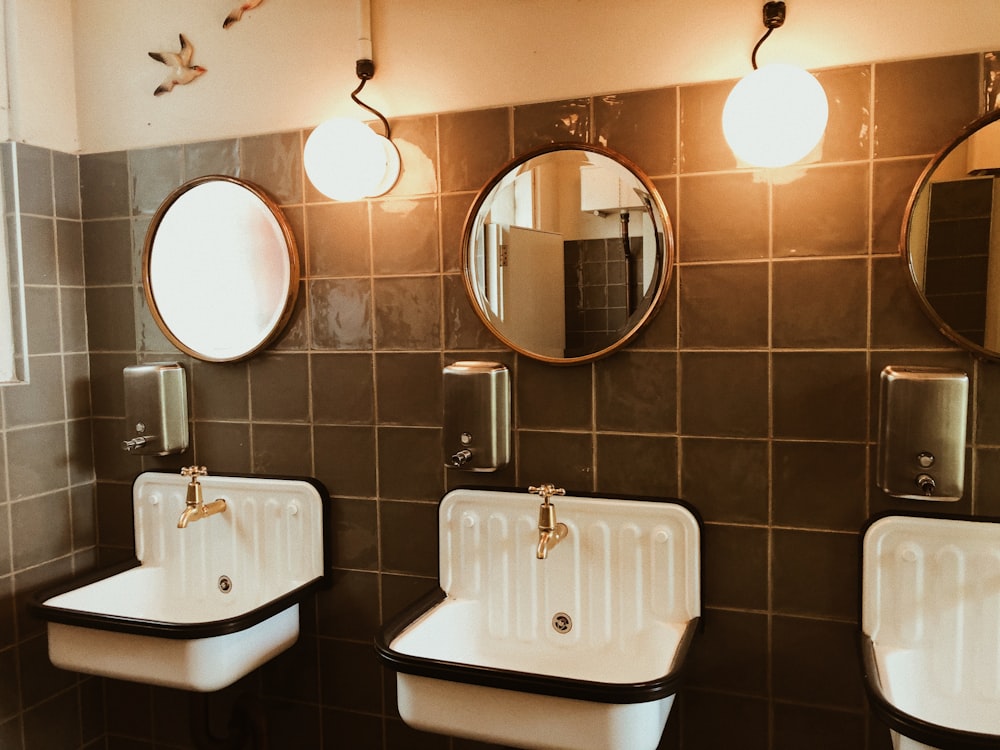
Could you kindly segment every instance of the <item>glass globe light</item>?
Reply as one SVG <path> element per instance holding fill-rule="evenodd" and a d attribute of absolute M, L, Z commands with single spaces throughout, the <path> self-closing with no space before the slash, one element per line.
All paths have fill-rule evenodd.
<path fill-rule="evenodd" d="M 353 201 L 385 194 L 395 183 L 400 173 L 400 159 L 398 151 L 390 140 L 376 133 L 361 121 L 344 118 L 334 118 L 319 125 L 310 135 L 306 143 L 303 156 L 305 170 L 311 182 L 323 194 L 337 201 Z"/>
<path fill-rule="evenodd" d="M 814 76 L 801 68 L 784 64 L 770 64 L 757 69 L 736 84 L 725 103 L 722 121 L 725 138 L 738 159 L 748 164 L 764 167 L 781 167 L 797 162 L 809 154 L 822 138 L 828 118 L 828 102 L 822 86 Z"/>

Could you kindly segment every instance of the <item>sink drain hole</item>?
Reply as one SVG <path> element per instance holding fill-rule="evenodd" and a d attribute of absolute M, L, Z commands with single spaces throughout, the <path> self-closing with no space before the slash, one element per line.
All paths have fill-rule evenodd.
<path fill-rule="evenodd" d="M 559 612 L 554 615 L 552 619 L 552 625 L 553 629 L 562 634 L 569 633 L 573 625 L 571 617 L 567 613 Z"/>
<path fill-rule="evenodd" d="M 230 577 L 223 575 L 218 579 L 218 587 L 221 593 L 227 594 L 231 592 L 233 587 L 233 583 Z"/>

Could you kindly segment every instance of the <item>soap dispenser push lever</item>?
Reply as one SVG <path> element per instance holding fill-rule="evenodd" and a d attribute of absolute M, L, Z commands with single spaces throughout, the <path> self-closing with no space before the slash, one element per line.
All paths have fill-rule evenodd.
<path fill-rule="evenodd" d="M 450 457 L 450 466 L 456 468 L 462 468 L 472 457 L 472 452 L 467 447 L 459 450 Z M 464 438 L 469 433 L 463 433 L 463 444 L 465 444 Z M 471 436 L 469 436 L 469 442 L 471 442 Z"/>

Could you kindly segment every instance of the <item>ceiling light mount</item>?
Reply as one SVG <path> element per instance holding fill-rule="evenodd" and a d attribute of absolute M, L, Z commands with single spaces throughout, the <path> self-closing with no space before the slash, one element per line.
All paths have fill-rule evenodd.
<path fill-rule="evenodd" d="M 776 2 L 768 2 L 764 4 L 762 12 L 764 26 L 767 30 L 754 47 L 751 56 L 752 66 L 754 70 L 758 69 L 756 58 L 759 48 L 775 29 L 779 28 L 784 24 L 786 16 L 786 2 L 778 1 Z"/>
<path fill-rule="evenodd" d="M 763 5 L 763 20 L 764 24 L 767 29 L 772 29 L 781 27 L 785 21 L 786 11 L 786 6 L 785 2 L 780 1 L 776 2 L 768 2 Z"/>
<path fill-rule="evenodd" d="M 364 82 L 373 78 L 375 73 L 375 68 L 374 61 L 370 59 L 358 59 L 356 62 L 356 76 Z"/>
<path fill-rule="evenodd" d="M 306 174 L 318 190 L 334 200 L 351 201 L 380 196 L 389 191 L 395 184 L 400 174 L 401 162 L 399 152 L 391 140 L 391 129 L 387 118 L 378 110 L 362 101 L 358 96 L 366 84 L 375 74 L 371 37 L 371 0 L 358 0 L 358 25 L 359 31 L 355 72 L 360 82 L 350 95 L 354 103 L 377 117 L 384 130 L 384 135 L 380 135 L 362 121 L 348 118 L 334 118 L 319 125 L 310 135 L 306 142 L 303 156 Z"/>
<path fill-rule="evenodd" d="M 371 0 L 359 0 L 358 7 L 358 25 L 357 58 L 355 68 L 356 75 L 360 82 L 356 89 L 351 93 L 352 100 L 359 106 L 375 115 L 381 122 L 384 128 L 386 139 L 391 139 L 391 131 L 388 121 L 380 112 L 359 99 L 358 95 L 368 81 L 374 78 L 375 72 L 371 27 Z"/>

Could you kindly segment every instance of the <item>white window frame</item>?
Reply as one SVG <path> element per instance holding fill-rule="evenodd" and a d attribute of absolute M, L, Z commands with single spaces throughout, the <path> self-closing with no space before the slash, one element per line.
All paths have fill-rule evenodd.
<path fill-rule="evenodd" d="M 0 265 L 0 382 L 8 383 L 16 380 L 16 355 L 14 337 L 14 324 L 12 313 L 10 276 L 8 269 L 6 246 L 6 219 L 0 222 L 0 248 L 4 249 L 2 261 Z M 2 209 L 3 200 L 0 194 L 0 215 L 5 217 L 5 213 Z"/>
<path fill-rule="evenodd" d="M 22 256 L 20 244 L 20 220 L 17 190 L 17 143 L 0 144 L 0 174 L 5 184 L 0 184 L 0 386 L 28 382 L 27 336 L 24 293 Z M 13 205 L 7 206 L 8 198 L 12 199 Z M 3 164 L 4 159 L 9 160 L 9 164 Z"/>
<path fill-rule="evenodd" d="M 11 96 L 10 96 L 7 29 L 9 25 L 7 17 L 8 7 L 7 0 L 0 0 L 0 386 L 28 382 L 27 335 L 25 309 L 19 206 L 17 191 L 17 145 L 11 137 L 10 120 Z"/>

